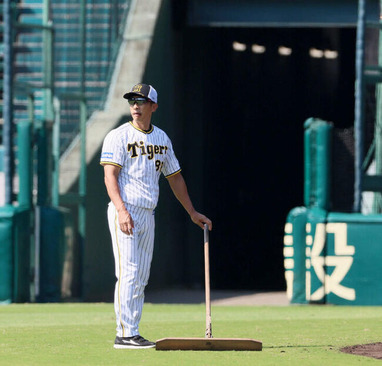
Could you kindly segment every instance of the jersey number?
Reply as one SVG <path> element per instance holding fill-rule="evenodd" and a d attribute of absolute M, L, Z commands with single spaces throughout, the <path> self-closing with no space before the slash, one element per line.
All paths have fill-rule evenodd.
<path fill-rule="evenodd" d="M 156 171 L 161 171 L 161 170 L 163 166 L 163 161 L 159 160 L 157 160 L 155 161 Z"/>

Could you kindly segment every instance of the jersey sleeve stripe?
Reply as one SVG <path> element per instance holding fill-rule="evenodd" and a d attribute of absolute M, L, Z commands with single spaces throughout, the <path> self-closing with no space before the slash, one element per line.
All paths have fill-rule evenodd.
<path fill-rule="evenodd" d="M 177 174 L 181 172 L 181 169 L 180 169 L 164 177 L 167 178 L 168 178 Z"/>
<path fill-rule="evenodd" d="M 122 165 L 115 163 L 106 161 L 102 161 L 101 160 L 100 165 L 104 166 L 105 165 L 112 165 L 122 168 Z"/>

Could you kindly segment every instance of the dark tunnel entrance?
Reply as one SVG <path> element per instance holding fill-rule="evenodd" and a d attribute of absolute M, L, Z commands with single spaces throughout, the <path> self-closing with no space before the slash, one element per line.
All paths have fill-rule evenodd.
<path fill-rule="evenodd" d="M 303 122 L 311 116 L 333 122 L 336 127 L 350 127 L 353 123 L 354 107 L 355 29 L 333 28 L 264 29 L 254 28 L 188 28 L 184 31 L 183 46 L 188 93 L 188 104 L 198 111 L 191 115 L 203 119 L 203 131 L 205 140 L 204 189 L 208 194 L 206 210 L 214 221 L 213 239 L 216 244 L 211 247 L 212 288 L 249 289 L 269 290 L 285 288 L 283 264 L 283 233 L 286 217 L 290 209 L 303 204 Z M 202 81 L 195 84 L 195 72 Z"/>

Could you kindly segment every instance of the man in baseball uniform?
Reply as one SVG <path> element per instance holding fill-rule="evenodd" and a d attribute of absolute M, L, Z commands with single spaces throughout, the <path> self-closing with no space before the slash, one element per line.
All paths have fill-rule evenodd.
<path fill-rule="evenodd" d="M 166 177 L 173 192 L 190 216 L 191 220 L 203 229 L 205 224 L 212 230 L 212 221 L 195 210 L 189 196 L 179 163 L 174 153 L 171 141 L 164 131 L 151 124 L 152 115 L 158 107 L 156 90 L 149 84 L 137 84 L 123 96 L 129 103 L 132 120 L 109 132 L 104 140 L 100 163 L 104 168 L 104 176 L 106 188 L 111 201 L 108 207 L 108 222 L 112 240 L 115 263 L 115 272 L 117 279 L 115 288 L 114 303 L 117 327 L 114 348 L 125 348 L 134 349 L 155 347 L 155 343 L 146 340 L 139 333 L 139 326 L 144 300 L 144 289 L 148 282 L 153 251 L 155 222 L 154 217 L 154 210 L 157 204 L 159 193 L 159 179 L 161 172 Z"/>

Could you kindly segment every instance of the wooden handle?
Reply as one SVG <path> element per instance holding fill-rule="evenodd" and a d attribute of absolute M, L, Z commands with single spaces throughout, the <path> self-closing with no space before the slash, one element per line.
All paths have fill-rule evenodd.
<path fill-rule="evenodd" d="M 205 287 L 206 309 L 206 330 L 205 337 L 208 338 L 212 338 L 211 310 L 210 289 L 210 285 L 209 262 L 209 237 L 208 228 L 207 224 L 204 224 L 204 246 L 205 268 Z"/>

